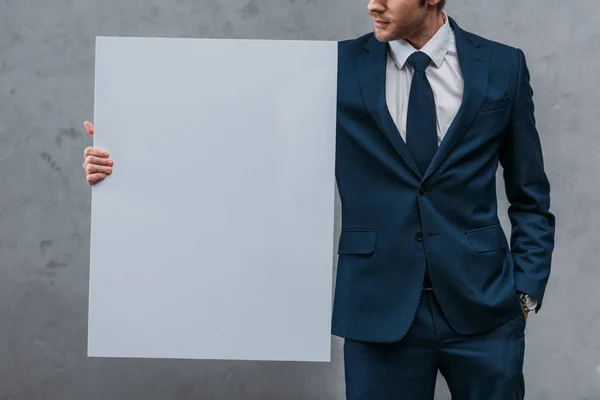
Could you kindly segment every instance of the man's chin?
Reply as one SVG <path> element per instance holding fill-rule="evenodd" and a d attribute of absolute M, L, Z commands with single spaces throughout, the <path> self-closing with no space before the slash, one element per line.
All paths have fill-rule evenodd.
<path fill-rule="evenodd" d="M 388 34 L 384 32 L 379 32 L 376 30 L 375 29 L 374 34 L 375 38 L 379 41 L 383 43 L 387 43 L 391 41 L 392 40 L 391 35 Z"/>
<path fill-rule="evenodd" d="M 396 36 L 394 31 L 391 26 L 387 26 L 384 28 L 374 26 L 374 34 L 377 40 L 384 43 L 390 42 L 396 40 Z"/>

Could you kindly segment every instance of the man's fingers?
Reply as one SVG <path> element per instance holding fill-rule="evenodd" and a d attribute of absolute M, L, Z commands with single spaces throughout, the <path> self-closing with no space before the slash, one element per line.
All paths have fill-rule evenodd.
<path fill-rule="evenodd" d="M 85 121 L 84 124 L 84 128 L 89 135 L 92 136 L 94 135 L 94 127 L 92 123 L 88 121 Z"/>
<path fill-rule="evenodd" d="M 83 165 L 86 175 L 86 180 L 89 185 L 93 185 L 105 179 L 112 171 L 113 161 L 109 159 L 109 154 L 106 150 L 89 146 L 84 151 L 84 161 Z M 94 125 L 88 121 L 84 121 L 84 127 L 86 131 L 90 136 L 94 137 Z"/>
<path fill-rule="evenodd" d="M 108 158 L 109 154 L 106 150 L 94 147 L 87 147 L 84 151 L 84 156 L 86 157 L 91 156 L 95 156 L 103 158 Z"/>
<path fill-rule="evenodd" d="M 94 173 L 96 174 L 87 175 L 86 179 L 87 179 L 88 184 L 91 185 L 95 184 L 104 179 L 107 175 L 102 173 Z"/>
<path fill-rule="evenodd" d="M 108 159 L 106 158 L 102 158 L 95 156 L 90 155 L 90 156 L 85 157 L 84 163 L 83 166 L 84 168 L 89 164 L 99 165 L 112 167 L 114 164 L 113 160 Z"/>
<path fill-rule="evenodd" d="M 110 167 L 92 164 L 89 164 L 85 166 L 85 171 L 87 175 L 90 175 L 96 173 L 110 174 L 112 172 L 112 168 Z"/>

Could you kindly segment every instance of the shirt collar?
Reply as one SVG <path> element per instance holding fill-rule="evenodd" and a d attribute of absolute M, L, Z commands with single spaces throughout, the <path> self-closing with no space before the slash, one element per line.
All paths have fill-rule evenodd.
<path fill-rule="evenodd" d="M 452 42 L 452 29 L 450 25 L 448 15 L 444 12 L 445 23 L 442 26 L 436 33 L 425 45 L 420 51 L 424 52 L 429 56 L 436 67 L 439 68 L 442 64 Z M 402 39 L 401 40 L 391 41 L 389 44 L 392 57 L 398 69 L 402 69 L 410 55 L 417 51 L 410 43 Z"/>

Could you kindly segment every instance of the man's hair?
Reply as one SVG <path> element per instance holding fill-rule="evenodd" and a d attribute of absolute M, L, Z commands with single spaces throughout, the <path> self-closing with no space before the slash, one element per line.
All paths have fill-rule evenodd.
<path fill-rule="evenodd" d="M 447 0 L 440 0 L 440 2 L 438 4 L 438 10 L 440 10 L 440 11 L 445 7 L 446 1 Z M 427 0 L 421 0 L 421 5 L 423 6 L 425 5 Z"/>

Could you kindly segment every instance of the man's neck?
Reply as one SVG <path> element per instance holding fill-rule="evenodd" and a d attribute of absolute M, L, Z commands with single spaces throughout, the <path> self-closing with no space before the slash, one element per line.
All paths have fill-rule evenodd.
<path fill-rule="evenodd" d="M 409 42 L 415 49 L 420 50 L 429 41 L 444 24 L 446 21 L 445 13 L 440 11 L 434 14 L 433 13 L 426 18 L 422 26 L 419 27 L 418 31 L 408 37 L 404 38 L 407 42 Z"/>

